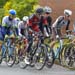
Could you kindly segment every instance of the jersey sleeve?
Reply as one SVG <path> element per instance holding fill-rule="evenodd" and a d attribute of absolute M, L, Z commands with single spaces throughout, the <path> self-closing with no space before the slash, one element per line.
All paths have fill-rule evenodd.
<path fill-rule="evenodd" d="M 18 24 L 16 20 L 14 18 L 13 24 L 14 28 L 18 28 Z"/>
<path fill-rule="evenodd" d="M 6 17 L 3 17 L 2 22 L 2 26 L 6 26 L 7 22 L 6 24 Z"/>
<path fill-rule="evenodd" d="M 56 27 L 58 23 L 58 22 L 62 17 L 63 16 L 59 16 L 53 24 L 52 27 Z"/>
<path fill-rule="evenodd" d="M 21 22 L 19 22 L 18 25 L 18 31 L 20 37 L 21 35 Z"/>
<path fill-rule="evenodd" d="M 30 16 L 29 19 L 28 25 L 31 26 L 32 26 L 33 23 L 31 22 L 33 22 L 34 14 Z"/>

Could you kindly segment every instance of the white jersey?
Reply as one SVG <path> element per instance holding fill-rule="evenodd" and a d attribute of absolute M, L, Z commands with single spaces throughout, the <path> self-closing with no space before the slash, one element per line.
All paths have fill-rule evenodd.
<path fill-rule="evenodd" d="M 17 24 L 17 23 L 15 19 L 11 20 L 9 20 L 9 16 L 5 16 L 4 18 L 3 16 L 2 22 L 2 26 L 8 26 L 6 27 L 15 26 L 16 28 Z"/>
<path fill-rule="evenodd" d="M 20 20 L 18 17 L 15 18 L 17 26 L 18 28 L 18 22 L 19 24 Z"/>
<path fill-rule="evenodd" d="M 26 23 L 25 25 L 23 21 L 20 21 L 18 25 L 18 30 L 19 36 L 22 36 L 21 30 L 24 30 L 26 32 L 24 33 L 26 37 L 27 35 L 28 37 L 28 29 L 27 31 L 28 27 Z"/>
<path fill-rule="evenodd" d="M 68 24 L 68 20 L 64 20 L 64 16 L 59 16 L 56 20 L 52 26 L 53 27 L 59 27 L 59 28 L 65 25 L 66 27 Z M 60 22 L 58 25 L 59 20 Z"/>

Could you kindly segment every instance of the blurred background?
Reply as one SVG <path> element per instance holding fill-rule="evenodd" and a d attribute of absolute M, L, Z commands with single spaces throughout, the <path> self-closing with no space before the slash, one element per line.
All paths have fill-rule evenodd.
<path fill-rule="evenodd" d="M 53 19 L 53 23 L 57 17 L 61 15 L 63 15 L 63 13 L 64 9 L 68 9 L 72 10 L 73 13 L 71 17 L 71 22 L 70 29 L 72 29 L 73 25 L 73 24 L 75 21 L 75 0 L 39 0 L 39 4 L 42 6 L 46 6 L 46 5 L 51 7 L 53 11 L 51 15 Z"/>
<path fill-rule="evenodd" d="M 0 24 L 1 22 L 1 21 L 4 15 L 8 15 L 8 10 L 11 9 L 15 9 L 17 12 L 17 16 L 21 18 L 25 15 L 30 15 L 35 12 L 35 10 L 39 5 L 44 7 L 45 6 L 50 6 L 51 7 L 53 11 L 51 15 L 53 19 L 53 23 L 55 21 L 58 16 L 63 15 L 64 8 L 65 9 L 69 9 L 73 11 L 73 15 L 71 17 L 71 23 L 70 28 L 72 29 L 73 24 L 75 20 L 75 0 L 0 0 Z"/>

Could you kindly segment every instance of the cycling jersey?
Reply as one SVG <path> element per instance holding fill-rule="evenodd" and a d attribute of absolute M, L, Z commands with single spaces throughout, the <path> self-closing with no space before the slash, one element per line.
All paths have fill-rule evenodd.
<path fill-rule="evenodd" d="M 42 16 L 41 17 L 41 18 L 39 26 L 42 33 L 46 33 L 47 31 L 47 34 L 51 33 L 51 28 L 52 18 L 49 16 L 46 17 Z"/>
<path fill-rule="evenodd" d="M 39 32 L 39 23 L 40 19 L 34 14 L 31 16 L 30 16 L 29 20 L 29 24 L 28 24 L 31 28 L 33 31 Z"/>
<path fill-rule="evenodd" d="M 47 26 L 51 27 L 52 19 L 50 16 L 46 17 L 42 16 L 41 18 L 43 26 L 44 25 L 49 25 Z"/>
<path fill-rule="evenodd" d="M 54 23 L 52 27 L 53 27 L 54 34 L 60 35 L 61 37 L 61 28 L 62 26 L 66 26 L 66 30 L 70 29 L 69 28 L 70 20 L 69 19 L 67 20 L 64 19 L 64 16 L 59 16 Z M 55 29 L 54 30 L 54 28 L 55 28 Z"/>
<path fill-rule="evenodd" d="M 17 24 L 15 23 L 17 23 L 15 19 L 12 20 L 12 18 L 11 20 L 9 16 L 5 16 L 4 18 L 3 16 L 2 25 L 3 26 L 10 27 L 11 26 L 15 26 L 15 28 Z"/>
<path fill-rule="evenodd" d="M 17 27 L 17 23 L 15 19 L 11 19 L 9 16 L 5 16 L 5 17 L 4 16 L 2 22 L 2 26 L 5 27 L 5 32 L 6 32 L 6 34 L 8 34 L 8 35 L 11 34 L 11 30 L 12 28 L 11 27 L 13 27 L 16 28 Z M 11 28 L 11 29 L 10 28 Z"/>
<path fill-rule="evenodd" d="M 64 16 L 61 16 L 57 18 L 52 27 L 60 28 L 65 25 L 66 26 L 66 30 L 68 30 L 70 22 L 70 20 L 64 20 Z"/>
<path fill-rule="evenodd" d="M 28 35 L 28 29 L 27 31 L 28 27 L 28 26 L 27 22 L 25 25 L 23 21 L 20 21 L 18 25 L 18 30 L 19 36 L 22 36 L 23 35 L 27 37 Z"/>

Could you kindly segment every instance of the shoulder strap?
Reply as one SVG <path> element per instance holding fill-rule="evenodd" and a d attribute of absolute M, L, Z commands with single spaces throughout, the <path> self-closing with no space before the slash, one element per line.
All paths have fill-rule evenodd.
<path fill-rule="evenodd" d="M 69 29 L 70 21 L 69 19 L 66 27 L 66 31 L 67 30 Z"/>
<path fill-rule="evenodd" d="M 63 21 L 64 17 L 61 17 L 58 22 L 59 25 L 62 21 Z"/>

